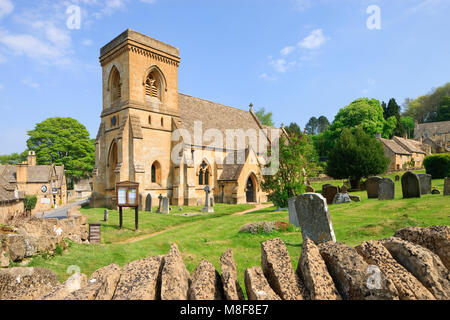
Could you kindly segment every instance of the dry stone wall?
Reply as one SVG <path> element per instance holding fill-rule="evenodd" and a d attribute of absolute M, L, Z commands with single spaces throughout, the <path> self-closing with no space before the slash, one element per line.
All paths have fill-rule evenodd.
<path fill-rule="evenodd" d="M 317 245 L 309 239 L 304 240 L 297 270 L 294 272 L 289 254 L 283 241 L 278 238 L 261 243 L 261 265 L 248 268 L 244 273 L 247 298 L 253 300 L 341 300 L 385 299 L 392 300 L 450 300 L 450 279 L 447 261 L 450 250 L 450 226 L 440 226 L 427 228 L 408 228 L 397 231 L 394 237 L 377 241 L 366 241 L 355 248 L 331 241 Z M 115 299 L 126 300 L 151 299 L 204 300 L 243 300 L 244 296 L 237 280 L 236 266 L 231 249 L 227 250 L 220 259 L 221 267 L 220 274 L 209 261 L 203 260 L 191 275 L 187 270 L 177 245 L 173 243 L 167 255 L 147 258 L 132 262 L 122 267 L 113 264 L 97 270 L 88 281 L 86 276 L 78 273 L 62 284 L 58 283 L 56 275 L 49 270 L 38 268 L 20 268 L 0 269 L 0 299 L 52 299 L 83 300 L 108 300 Z"/>

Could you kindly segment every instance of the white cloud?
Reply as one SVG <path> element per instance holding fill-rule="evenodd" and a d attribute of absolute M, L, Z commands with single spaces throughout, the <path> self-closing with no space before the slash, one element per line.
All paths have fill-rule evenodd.
<path fill-rule="evenodd" d="M 14 10 L 14 6 L 10 0 L 0 0 L 0 18 L 1 18 L 9 14 Z"/>
<path fill-rule="evenodd" d="M 267 81 L 276 81 L 277 79 L 276 77 L 270 76 L 266 73 L 264 73 L 260 75 L 259 78 Z"/>
<path fill-rule="evenodd" d="M 286 56 L 293 52 L 295 49 L 296 48 L 292 46 L 288 46 L 284 48 L 280 51 L 281 55 Z"/>
<path fill-rule="evenodd" d="M 295 66 L 297 63 L 296 61 L 292 61 L 288 62 L 287 60 L 280 58 L 282 59 L 273 59 L 270 55 L 269 59 L 269 63 L 274 69 L 276 71 L 280 73 L 284 73 L 286 72 Z"/>
<path fill-rule="evenodd" d="M 312 6 L 312 4 L 311 0 L 294 0 L 294 9 L 298 11 L 304 11 Z"/>
<path fill-rule="evenodd" d="M 311 50 L 312 49 L 316 49 L 322 46 L 327 40 L 324 35 L 322 29 L 315 29 L 306 37 L 300 42 L 297 44 L 302 48 Z"/>
<path fill-rule="evenodd" d="M 23 78 L 22 83 L 32 88 L 37 89 L 40 87 L 39 83 L 34 82 L 30 77 L 24 79 Z"/>

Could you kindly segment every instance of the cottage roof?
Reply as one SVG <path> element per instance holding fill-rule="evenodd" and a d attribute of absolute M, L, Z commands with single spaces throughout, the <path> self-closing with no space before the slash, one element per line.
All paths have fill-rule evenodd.
<path fill-rule="evenodd" d="M 419 142 L 414 140 L 402 138 L 400 137 L 394 136 L 393 139 L 395 141 L 399 144 L 405 149 L 409 152 L 414 153 L 421 153 L 426 154 L 426 153 L 422 148 L 422 143 Z"/>
<path fill-rule="evenodd" d="M 9 182 L 5 177 L 1 176 L 0 177 L 0 202 L 8 202 L 23 199 L 23 194 L 24 193 L 20 194 L 16 191 L 17 188 L 15 184 Z"/>
<path fill-rule="evenodd" d="M 396 154 L 405 155 L 410 155 L 412 154 L 405 149 L 399 144 L 394 140 L 390 140 L 382 138 L 379 140 L 389 149 L 394 153 Z"/>

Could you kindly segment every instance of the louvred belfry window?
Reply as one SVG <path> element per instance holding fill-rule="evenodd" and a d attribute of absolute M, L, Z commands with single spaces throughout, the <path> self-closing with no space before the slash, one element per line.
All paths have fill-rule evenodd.
<path fill-rule="evenodd" d="M 153 72 L 148 75 L 148 76 L 145 83 L 145 93 L 147 97 L 156 98 L 156 99 L 160 99 L 160 86 L 159 81 L 154 72 Z"/>

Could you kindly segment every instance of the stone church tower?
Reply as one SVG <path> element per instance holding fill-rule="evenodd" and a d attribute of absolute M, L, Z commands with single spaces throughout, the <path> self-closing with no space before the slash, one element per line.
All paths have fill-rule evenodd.
<path fill-rule="evenodd" d="M 254 151 L 259 149 L 248 143 L 245 147 L 219 150 L 208 148 L 207 144 L 186 141 L 184 137 L 173 142 L 174 130 L 181 129 L 195 137 L 196 124 L 201 123 L 203 130 L 213 129 L 225 138 L 227 129 L 255 131 L 254 140 L 270 140 L 268 135 L 260 132 L 263 128 L 252 109 L 246 111 L 178 93 L 178 68 L 180 61 L 179 49 L 129 29 L 101 48 L 100 57 L 102 76 L 103 104 L 100 125 L 96 141 L 96 156 L 93 177 L 94 192 L 90 202 L 92 207 L 115 207 L 115 183 L 122 181 L 135 181 L 140 183 L 140 205 L 150 195 L 155 206 L 158 195 L 167 196 L 173 205 L 196 205 L 204 199 L 204 186 L 209 185 L 216 202 L 234 203 L 257 202 L 267 201 L 267 195 L 260 190 L 258 158 L 262 155 Z M 245 164 L 226 163 L 223 159 L 234 158 L 238 152 L 245 155 Z M 171 159 L 173 152 L 183 160 L 178 164 Z M 175 145 L 183 146 L 178 150 Z"/>

